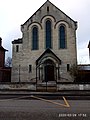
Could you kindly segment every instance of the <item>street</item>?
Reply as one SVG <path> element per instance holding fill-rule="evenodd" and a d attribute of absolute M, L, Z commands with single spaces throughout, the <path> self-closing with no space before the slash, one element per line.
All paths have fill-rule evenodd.
<path fill-rule="evenodd" d="M 39 97 L 33 96 L 31 96 L 31 99 L 21 99 L 25 97 L 9 99 L 0 99 L 0 120 L 71 120 L 90 120 L 90 101 L 88 100 L 67 100 L 65 101 L 62 96 L 62 99 L 57 99 L 51 100 L 43 99 Z M 67 107 L 66 103 L 70 105 Z"/>

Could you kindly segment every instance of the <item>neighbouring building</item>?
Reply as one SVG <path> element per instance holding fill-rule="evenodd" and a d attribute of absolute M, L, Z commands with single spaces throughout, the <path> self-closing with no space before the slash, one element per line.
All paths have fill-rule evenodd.
<path fill-rule="evenodd" d="M 36 84 L 40 83 L 42 84 L 45 82 L 53 83 L 54 82 L 73 82 L 73 78 L 70 76 L 69 71 L 71 65 L 76 64 L 77 64 L 77 59 L 76 42 L 76 38 L 77 22 L 72 19 L 58 8 L 48 0 L 23 24 L 21 25 L 22 37 L 13 41 L 12 42 L 12 77 L 11 81 L 14 82 L 25 82 L 36 81 Z"/>
<path fill-rule="evenodd" d="M 78 65 L 79 70 L 78 73 L 77 79 L 74 81 L 77 83 L 90 83 L 90 64 L 80 64 L 82 65 Z"/>
<path fill-rule="evenodd" d="M 10 82 L 11 80 L 11 68 L 9 67 L 5 67 L 5 52 L 9 50 L 7 50 L 2 47 L 2 38 L 0 36 L 0 82 Z"/>
<path fill-rule="evenodd" d="M 89 51 L 89 62 L 90 60 L 90 40 L 88 45 Z"/>

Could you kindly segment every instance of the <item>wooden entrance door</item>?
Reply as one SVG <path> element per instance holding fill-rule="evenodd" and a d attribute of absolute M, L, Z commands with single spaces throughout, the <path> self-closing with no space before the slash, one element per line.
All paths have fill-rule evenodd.
<path fill-rule="evenodd" d="M 46 82 L 50 81 L 54 81 L 54 66 L 52 65 L 46 65 L 45 68 L 45 80 Z"/>

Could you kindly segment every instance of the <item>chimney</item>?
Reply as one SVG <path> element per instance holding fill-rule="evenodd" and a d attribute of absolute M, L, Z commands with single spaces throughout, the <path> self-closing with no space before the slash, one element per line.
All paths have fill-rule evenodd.
<path fill-rule="evenodd" d="M 2 38 L 0 36 L 0 46 L 2 46 Z"/>

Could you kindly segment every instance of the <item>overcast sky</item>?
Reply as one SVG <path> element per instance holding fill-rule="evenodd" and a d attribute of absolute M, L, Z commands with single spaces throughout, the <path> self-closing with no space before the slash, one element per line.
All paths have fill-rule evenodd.
<path fill-rule="evenodd" d="M 45 0 L 0 0 L 0 37 L 2 37 L 3 41 L 3 46 L 7 49 L 9 50 L 7 54 L 6 53 L 6 57 L 12 57 L 12 46 L 11 41 L 13 41 L 15 39 L 22 37 L 22 34 L 20 30 L 21 26 L 21 24 L 23 24 L 39 7 L 47 1 Z M 77 37 L 77 51 L 78 63 L 81 64 L 89 64 L 89 57 L 88 48 L 87 48 L 90 38 L 90 0 L 49 0 L 56 6 L 66 14 L 74 20 L 78 22 Z"/>

